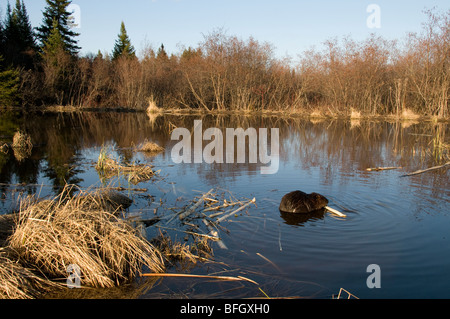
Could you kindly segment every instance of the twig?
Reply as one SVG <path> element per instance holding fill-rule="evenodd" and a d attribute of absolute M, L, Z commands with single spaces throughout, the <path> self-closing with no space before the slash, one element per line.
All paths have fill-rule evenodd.
<path fill-rule="evenodd" d="M 400 169 L 403 167 L 377 167 L 375 168 L 367 168 L 366 171 L 378 171 L 389 170 Z"/>
<path fill-rule="evenodd" d="M 450 165 L 450 162 L 448 162 L 442 165 L 438 166 L 437 166 L 422 170 L 415 171 L 415 172 L 407 174 L 406 174 L 399 177 L 404 177 L 416 175 L 420 174 L 434 170 L 435 170 L 446 167 L 446 166 Z"/>
<path fill-rule="evenodd" d="M 221 249 L 225 249 L 225 250 L 229 249 L 227 247 L 220 238 L 217 230 L 213 228 L 209 221 L 208 221 L 205 219 L 203 219 L 203 222 L 206 226 L 210 232 L 210 236 L 212 236 L 216 238 L 215 240 Z"/>
<path fill-rule="evenodd" d="M 212 192 L 213 190 L 212 188 L 208 193 L 204 194 L 197 202 L 197 203 L 192 206 L 187 210 L 179 215 L 179 219 L 181 220 L 185 218 L 194 212 L 203 202 Z"/>
<path fill-rule="evenodd" d="M 279 246 L 280 251 L 282 251 L 281 238 L 281 233 L 280 224 L 279 227 L 279 236 L 278 240 Z"/>
<path fill-rule="evenodd" d="M 268 262 L 281 273 L 282 273 L 282 270 L 274 263 L 269 259 L 261 254 L 260 253 L 256 253 L 256 255 L 257 255 Z"/>
<path fill-rule="evenodd" d="M 345 288 L 340 288 L 340 290 L 338 294 L 337 299 L 340 299 L 341 297 L 341 295 L 342 291 L 346 292 L 348 296 L 347 299 L 351 299 L 351 297 L 353 297 L 357 299 L 359 299 L 358 297 L 344 289 Z"/>
<path fill-rule="evenodd" d="M 203 237 L 207 238 L 211 240 L 216 241 L 220 240 L 220 238 L 213 236 L 205 234 L 202 234 L 194 232 L 178 229 L 174 228 L 166 227 L 158 225 L 155 225 L 155 227 L 164 229 L 176 231 L 196 236 Z"/>
<path fill-rule="evenodd" d="M 199 275 L 185 274 L 163 273 L 145 273 L 140 276 L 147 277 L 165 277 L 186 278 L 195 278 L 214 279 L 228 281 L 245 281 L 250 282 L 254 284 L 259 285 L 258 283 L 252 280 L 242 276 L 233 277 L 229 276 L 219 276 Z"/>
<path fill-rule="evenodd" d="M 216 222 L 220 223 L 222 221 L 233 215 L 242 210 L 253 203 L 253 204 L 256 203 L 256 198 L 253 198 L 253 199 L 244 205 L 228 214 L 217 219 Z"/>

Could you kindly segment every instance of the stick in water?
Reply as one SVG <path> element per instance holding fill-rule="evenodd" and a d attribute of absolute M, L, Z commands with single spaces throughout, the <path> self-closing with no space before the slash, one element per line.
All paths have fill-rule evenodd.
<path fill-rule="evenodd" d="M 334 209 L 329 207 L 330 206 L 326 206 L 325 209 L 331 213 L 337 216 L 345 218 L 346 217 L 347 217 L 346 215 Z"/>
<path fill-rule="evenodd" d="M 213 189 L 211 189 L 208 193 L 204 194 L 197 202 L 196 204 L 195 204 L 183 213 L 182 212 L 179 216 L 180 221 L 181 220 L 185 218 L 194 212 L 203 202 L 213 191 Z"/>
<path fill-rule="evenodd" d="M 244 205 L 230 213 L 217 219 L 216 222 L 220 223 L 222 221 L 233 215 L 242 210 L 253 203 L 253 204 L 256 203 L 256 198 L 253 198 L 253 199 Z"/>
<path fill-rule="evenodd" d="M 168 277 L 189 278 L 195 278 L 212 279 L 228 281 L 246 281 L 258 285 L 258 283 L 248 278 L 241 276 L 234 277 L 228 276 L 222 276 L 196 275 L 186 274 L 166 273 L 144 273 L 140 276 L 147 277 Z"/>
<path fill-rule="evenodd" d="M 430 171 L 443 168 L 450 165 L 450 162 L 448 162 L 443 165 L 437 166 L 430 168 L 422 170 L 415 171 L 415 172 L 400 176 L 400 177 L 404 177 L 416 175 L 424 173 Z"/>
<path fill-rule="evenodd" d="M 205 219 L 203 219 L 203 222 L 210 231 L 210 235 L 216 238 L 215 241 L 217 241 L 218 244 L 221 249 L 225 249 L 225 250 L 229 249 L 227 247 L 220 238 L 218 234 L 218 233 L 209 222 Z"/>

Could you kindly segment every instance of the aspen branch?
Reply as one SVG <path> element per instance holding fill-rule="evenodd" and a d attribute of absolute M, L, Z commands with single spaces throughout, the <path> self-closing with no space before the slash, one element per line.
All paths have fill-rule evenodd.
<path fill-rule="evenodd" d="M 434 170 L 440 169 L 450 165 L 450 162 L 448 162 L 442 165 L 429 168 L 428 169 L 420 170 L 407 174 L 401 176 L 399 177 L 404 177 L 416 175 L 420 174 Z"/>

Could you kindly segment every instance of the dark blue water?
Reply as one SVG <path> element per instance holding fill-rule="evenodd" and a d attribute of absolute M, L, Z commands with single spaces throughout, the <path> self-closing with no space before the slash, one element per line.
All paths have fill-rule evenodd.
<path fill-rule="evenodd" d="M 191 272 L 200 274 L 241 275 L 258 282 L 261 290 L 249 283 L 225 283 L 164 279 L 143 294 L 142 298 L 179 297 L 203 297 L 232 298 L 263 296 L 262 291 L 270 297 L 289 297 L 330 298 L 344 288 L 360 298 L 450 298 L 450 247 L 449 172 L 443 169 L 408 177 L 400 175 L 443 163 L 446 155 L 442 148 L 433 147 L 435 141 L 448 142 L 448 126 L 443 123 L 397 123 L 362 121 L 357 123 L 344 120 L 312 122 L 307 119 L 282 119 L 259 117 L 203 118 L 203 128 L 267 127 L 280 129 L 280 163 L 278 173 L 271 175 L 261 175 L 259 164 L 173 164 L 170 151 L 175 142 L 170 140 L 170 132 L 175 126 L 192 129 L 195 116 L 166 116 L 151 120 L 144 114 L 94 114 L 37 116 L 33 127 L 25 121 L 14 124 L 31 133 L 34 143 L 41 142 L 31 157 L 20 164 L 11 153 L 0 161 L 0 180 L 3 195 L 0 208 L 7 211 L 12 204 L 10 198 L 21 191 L 51 196 L 65 180 L 85 188 L 102 185 L 94 166 L 102 145 L 110 145 L 115 155 L 127 162 L 151 163 L 161 170 L 161 178 L 131 186 L 147 188 L 154 201 L 140 193 L 128 193 L 135 201 L 130 210 L 130 215 L 140 215 L 143 219 L 154 216 L 156 207 L 158 216 L 173 213 L 163 207 L 180 206 L 212 188 L 224 193 L 230 192 L 238 198 L 247 199 L 256 198 L 256 204 L 238 216 L 222 223 L 221 236 L 228 249 L 224 250 L 213 243 L 215 261 L 194 267 Z M 328 213 L 315 215 L 308 218 L 281 215 L 278 208 L 282 195 L 297 189 L 308 193 L 317 192 L 327 197 L 331 207 L 344 211 L 348 218 L 338 218 Z M 131 147 L 142 142 L 145 138 L 156 142 L 167 149 L 153 158 L 134 152 Z M 369 288 L 367 267 L 373 263 L 380 267 L 380 288 Z M 366 167 L 402 167 L 395 170 L 367 172 Z M 11 131 L 0 128 L 0 135 L 9 136 Z M 9 185 L 20 183 L 35 184 L 31 187 Z M 156 229 L 147 229 L 148 236 L 156 235 Z M 116 181 L 128 187 L 126 180 Z M 178 239 L 182 239 L 186 234 L 180 233 Z"/>

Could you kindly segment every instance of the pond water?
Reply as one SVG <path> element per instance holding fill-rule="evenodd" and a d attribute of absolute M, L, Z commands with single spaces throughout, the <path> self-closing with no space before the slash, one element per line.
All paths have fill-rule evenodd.
<path fill-rule="evenodd" d="M 222 249 L 213 242 L 214 262 L 196 265 L 187 270 L 172 269 L 197 274 L 243 276 L 258 282 L 260 286 L 245 282 L 223 282 L 186 279 L 164 279 L 151 283 L 136 296 L 140 298 L 203 298 L 281 297 L 330 298 L 343 288 L 360 298 L 450 298 L 450 245 L 449 174 L 446 168 L 408 177 L 400 177 L 406 173 L 442 164 L 444 143 L 449 144 L 447 123 L 328 120 L 317 120 L 255 116 L 180 116 L 170 115 L 149 117 L 141 113 L 101 113 L 88 112 L 80 114 L 0 114 L 0 140 L 10 142 L 15 131 L 19 129 L 30 134 L 35 146 L 30 157 L 17 159 L 12 152 L 0 155 L 0 213 L 11 211 L 18 193 L 37 194 L 41 197 L 54 196 L 66 182 L 85 188 L 111 183 L 128 188 L 127 179 L 103 181 L 94 167 L 102 147 L 108 145 L 122 162 L 153 164 L 160 173 L 160 178 L 130 186 L 145 188 L 147 192 L 124 192 L 135 200 L 128 213 L 144 218 L 172 213 L 163 207 L 181 207 L 212 188 L 227 195 L 231 193 L 238 199 L 256 199 L 256 204 L 224 223 L 221 237 L 228 249 Z M 277 174 L 261 174 L 261 164 L 238 164 L 174 163 L 170 151 L 177 142 L 170 139 L 174 128 L 186 128 L 193 132 L 194 120 L 203 120 L 203 130 L 215 127 L 225 132 L 225 128 L 279 128 L 280 159 Z M 347 218 L 338 218 L 328 213 L 320 213 L 307 216 L 287 216 L 279 212 L 278 205 L 283 195 L 294 190 L 320 193 L 329 199 L 329 206 L 346 213 Z M 146 138 L 166 148 L 164 152 L 151 157 L 133 150 L 133 146 L 142 143 Z M 380 267 L 380 288 L 369 288 L 366 281 L 371 274 L 366 267 L 374 264 Z M 368 167 L 401 167 L 394 170 L 368 172 Z M 187 234 L 169 230 L 172 237 L 184 240 Z M 149 226 L 147 233 L 150 239 L 160 230 Z"/>

